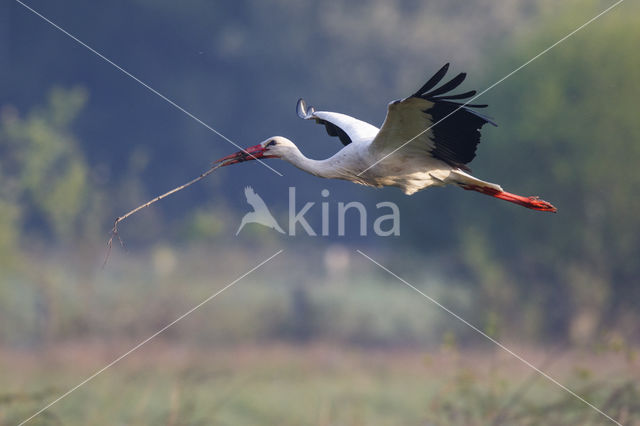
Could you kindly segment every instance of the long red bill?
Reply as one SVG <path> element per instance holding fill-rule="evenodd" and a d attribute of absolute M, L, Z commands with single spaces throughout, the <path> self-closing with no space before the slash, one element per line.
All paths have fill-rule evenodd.
<path fill-rule="evenodd" d="M 222 167 L 242 162 L 264 158 L 271 158 L 271 156 L 265 156 L 264 154 L 267 149 L 261 145 L 263 144 L 259 144 L 254 146 L 249 147 L 243 150 L 214 161 L 213 165 L 214 164 L 219 163 L 223 163 Z"/>

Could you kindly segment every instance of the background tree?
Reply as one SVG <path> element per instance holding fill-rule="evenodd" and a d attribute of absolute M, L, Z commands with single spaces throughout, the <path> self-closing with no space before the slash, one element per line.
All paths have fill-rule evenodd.
<path fill-rule="evenodd" d="M 640 72 L 640 56 L 631 53 L 640 38 L 640 27 L 634 24 L 639 7 L 635 4 L 625 13 L 612 14 L 589 27 L 589 35 L 579 34 L 532 64 L 488 94 L 486 99 L 501 128 L 488 132 L 475 168 L 491 170 L 491 180 L 505 183 L 517 193 L 537 193 L 556 204 L 559 209 L 557 216 L 521 213 L 514 222 L 512 209 L 482 200 L 466 201 L 456 219 L 461 232 L 460 249 L 475 275 L 488 288 L 497 287 L 496 297 L 502 297 L 503 314 L 515 305 L 526 304 L 523 313 L 542 326 L 540 333 L 559 337 L 568 333 L 578 339 L 586 338 L 629 316 L 639 295 L 638 278 L 640 274 L 640 177 L 640 127 L 637 117 L 640 88 L 636 80 Z M 515 68 L 555 41 L 550 35 L 578 25 L 583 21 L 572 12 L 544 16 L 545 27 L 537 31 L 541 36 L 518 38 L 508 48 L 509 54 L 496 64 L 490 74 L 499 76 L 502 70 Z M 478 203 L 471 226 L 466 220 L 471 202 Z"/>

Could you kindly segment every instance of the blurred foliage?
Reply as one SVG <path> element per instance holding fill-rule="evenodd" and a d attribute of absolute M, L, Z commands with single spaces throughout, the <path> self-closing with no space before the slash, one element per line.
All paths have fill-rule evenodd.
<path fill-rule="evenodd" d="M 60 295 L 53 294 L 59 281 L 60 268 L 53 265 L 43 266 L 42 260 L 62 251 L 68 257 L 59 259 L 64 265 L 61 269 L 72 268 L 74 272 L 72 279 L 86 279 L 89 269 L 81 263 L 87 260 L 87 244 L 92 242 L 91 233 L 86 232 L 103 220 L 99 208 L 101 197 L 92 184 L 90 169 L 81 146 L 74 135 L 73 124 L 87 101 L 87 93 L 83 88 L 66 89 L 54 88 L 50 92 L 45 105 L 36 107 L 22 116 L 13 106 L 4 106 L 0 112 L 0 234 L 0 324 L 0 339 L 6 343 L 18 337 L 15 327 L 22 328 L 21 343 L 25 344 L 48 339 L 65 316 L 54 310 L 58 306 L 55 302 Z"/>
<path fill-rule="evenodd" d="M 250 182 L 277 213 L 287 211 L 285 193 L 290 184 L 304 186 L 306 194 L 320 194 L 320 188 L 330 188 L 333 200 L 353 199 L 355 191 L 372 201 L 391 200 L 402 205 L 402 236 L 385 240 L 351 238 L 361 246 L 387 247 L 386 259 L 393 270 L 419 271 L 411 279 L 426 280 L 435 275 L 447 286 L 441 295 L 492 336 L 569 339 L 584 345 L 620 326 L 625 336 L 637 337 L 639 286 L 640 230 L 637 163 L 640 159 L 640 132 L 636 118 L 640 61 L 635 51 L 640 32 L 634 21 L 638 5 L 624 3 L 482 96 L 500 127 L 483 129 L 483 142 L 472 166 L 479 177 L 499 183 L 514 193 L 539 194 L 559 207 L 558 215 L 543 214 L 454 189 L 424 191 L 409 198 L 392 189 L 378 191 L 342 182 L 317 179 L 278 163 L 287 176 L 279 179 L 257 164 L 226 168 L 211 178 L 131 218 L 120 230 L 134 249 L 142 244 L 157 255 L 156 264 L 172 264 L 162 249 L 167 239 L 187 247 L 236 246 L 249 252 L 280 243 L 296 248 L 293 242 L 260 226 L 231 239 L 246 208 L 241 189 Z M 295 118 L 291 106 L 303 94 L 322 108 L 339 110 L 378 124 L 383 120 L 384 102 L 407 94 L 432 71 L 448 60 L 469 73 L 468 88 L 482 89 L 525 62 L 610 4 L 604 1 L 568 2 L 510 0 L 498 3 L 487 0 L 459 3 L 398 0 L 323 5 L 282 0 L 266 3 L 248 0 L 228 5 L 201 1 L 184 8 L 168 1 L 138 0 L 127 5 L 129 14 L 123 18 L 121 3 L 106 5 L 99 12 L 76 0 L 63 12 L 52 3 L 37 4 L 43 12 L 219 130 L 246 146 L 277 132 L 293 137 L 311 157 L 327 156 L 339 147 L 319 130 Z M 85 317 L 99 298 L 94 268 L 112 219 L 154 195 L 195 177 L 214 158 L 236 148 L 212 137 L 202 128 L 14 3 L 0 42 L 0 56 L 13 66 L 0 69 L 3 100 L 0 129 L 0 263 L 5 306 L 10 308 L 20 299 L 41 317 L 23 323 L 34 330 L 44 324 L 53 336 L 60 322 L 79 333 L 90 328 Z M 384 319 L 372 314 L 389 295 L 376 288 L 362 311 L 346 307 L 360 301 L 333 289 L 308 290 L 310 276 L 302 275 L 290 290 L 291 309 L 258 326 L 257 336 L 273 327 L 283 336 L 320 336 L 327 329 L 360 344 L 401 344 L 448 332 L 402 316 Z M 147 277 L 130 270 L 118 280 L 146 282 Z M 21 323 L 27 316 L 7 309 L 1 315 Z M 310 257 L 287 272 L 294 275 L 316 261 Z M 78 291 L 78 300 L 64 300 L 65 285 Z M 184 281 L 188 279 L 166 272 L 153 275 Z M 455 332 L 461 343 L 468 337 Z"/>
<path fill-rule="evenodd" d="M 492 175 L 483 174 L 488 180 L 499 182 L 509 191 L 525 194 L 538 194 L 558 207 L 558 215 L 546 215 L 479 199 L 477 208 L 473 209 L 473 220 L 468 220 L 468 203 L 456 217 L 456 229 L 460 230 L 460 249 L 467 265 L 482 287 L 483 301 L 500 310 L 502 318 L 514 318 L 535 334 L 561 337 L 569 335 L 580 343 L 616 325 L 627 312 L 634 311 L 640 296 L 638 281 L 640 274 L 640 177 L 636 167 L 640 162 L 640 126 L 637 119 L 637 104 L 640 94 L 637 78 L 640 73 L 640 56 L 632 54 L 640 39 L 640 31 L 635 18 L 640 10 L 637 4 L 629 4 L 601 19 L 534 62 L 487 95 L 492 114 L 501 127 L 487 132 L 475 170 L 485 165 Z M 558 35 L 580 25 L 585 19 L 572 12 L 543 15 L 544 24 L 536 30 L 536 35 L 517 38 L 508 47 L 508 55 L 495 63 L 491 75 L 497 76 L 520 65 L 556 41 Z M 526 324 L 528 317 L 534 324 Z"/>
<path fill-rule="evenodd" d="M 38 425 L 62 424 L 69 425 L 107 424 L 148 425 L 216 424 L 223 425 L 439 425 L 609 425 L 610 421 L 571 395 L 553 387 L 521 366 L 513 367 L 501 359 L 503 369 L 490 370 L 491 358 L 474 352 L 453 362 L 449 354 L 441 352 L 376 351 L 317 344 L 308 346 L 275 345 L 245 346 L 230 348 L 186 349 L 156 341 L 153 348 L 146 347 L 128 357 L 126 361 L 29 422 Z M 0 364 L 19 363 L 24 370 L 14 368 L 3 371 L 3 388 L 0 392 L 0 425 L 15 425 L 101 366 L 124 348 L 112 345 L 86 347 L 81 351 L 71 345 L 67 350 L 73 357 L 73 364 L 38 363 L 39 359 L 19 359 L 17 354 L 0 354 Z M 618 358 L 593 358 L 582 368 L 591 372 L 586 376 L 564 371 L 557 377 L 622 424 L 635 426 L 640 418 L 640 384 L 631 377 L 618 377 L 612 382 L 600 369 Z M 23 385 L 37 380 L 42 388 L 36 389 Z"/>
<path fill-rule="evenodd" d="M 63 245 L 83 234 L 85 221 L 83 216 L 95 198 L 90 189 L 89 168 L 81 148 L 73 135 L 71 125 L 86 102 L 87 94 L 83 89 L 77 88 L 72 90 L 52 89 L 46 106 L 36 108 L 23 118 L 13 107 L 5 107 L 2 112 L 0 126 L 0 178 L 3 183 L 2 203 L 8 211 L 6 221 L 13 217 L 12 230 L 0 237 L 2 241 L 13 238 L 12 233 L 40 238 L 52 238 Z M 19 211 L 22 215 L 11 214 L 11 210 Z"/>
<path fill-rule="evenodd" d="M 87 279 L 70 267 L 64 255 L 54 253 L 40 263 L 48 275 L 23 274 L 20 281 L 13 279 L 5 283 L 9 291 L 0 302 L 0 341 L 10 345 L 43 344 L 90 336 L 106 338 L 142 339 L 152 330 L 169 322 L 214 293 L 257 258 L 268 257 L 247 248 L 233 250 L 217 243 L 199 246 L 190 241 L 189 246 L 178 249 L 160 243 L 151 249 L 149 256 L 114 254 L 109 268 L 95 278 Z M 177 340 L 194 339 L 203 344 L 236 344 L 248 341 L 282 340 L 301 343 L 318 340 L 369 347 L 389 347 L 407 345 L 427 345 L 441 340 L 442 330 L 468 337 L 469 333 L 461 324 L 449 324 L 450 319 L 443 311 L 425 310 L 425 304 L 397 286 L 388 284 L 383 276 L 371 275 L 367 265 L 353 266 L 342 276 L 330 276 L 325 268 L 303 270 L 298 265 L 306 259 L 304 255 L 292 253 L 279 263 L 287 275 L 273 274 L 250 276 L 224 294 L 224 301 L 202 315 L 193 315 L 176 330 L 167 330 L 166 337 Z M 470 310 L 471 293 L 460 286 L 458 292 L 433 282 L 424 289 L 446 303 L 455 304 L 460 312 Z M 322 259 L 322 250 L 306 248 L 304 253 Z"/>

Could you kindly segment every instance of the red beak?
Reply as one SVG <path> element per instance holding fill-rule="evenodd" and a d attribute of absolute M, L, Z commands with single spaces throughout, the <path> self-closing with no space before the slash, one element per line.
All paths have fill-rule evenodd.
<path fill-rule="evenodd" d="M 223 163 L 222 166 L 226 166 L 242 162 L 264 158 L 273 158 L 274 156 L 263 155 L 267 149 L 261 145 L 263 144 L 257 144 L 259 145 L 252 146 L 240 151 L 222 158 L 215 161 L 214 164 L 219 163 Z"/>

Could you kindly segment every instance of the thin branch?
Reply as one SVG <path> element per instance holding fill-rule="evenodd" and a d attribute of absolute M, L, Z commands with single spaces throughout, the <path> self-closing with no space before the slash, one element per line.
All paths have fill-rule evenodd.
<path fill-rule="evenodd" d="M 118 232 L 118 225 L 127 218 L 141 210 L 161 200 L 166 197 L 186 188 L 208 176 L 221 166 L 225 165 L 225 163 L 218 163 L 196 178 L 163 194 L 156 197 L 121 216 L 116 219 L 112 228 L 110 237 L 107 243 L 107 252 L 103 263 L 102 268 L 106 266 L 111 252 L 113 240 L 116 237 L 124 249 L 124 244 Z"/>

